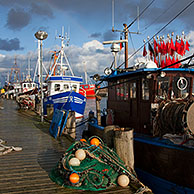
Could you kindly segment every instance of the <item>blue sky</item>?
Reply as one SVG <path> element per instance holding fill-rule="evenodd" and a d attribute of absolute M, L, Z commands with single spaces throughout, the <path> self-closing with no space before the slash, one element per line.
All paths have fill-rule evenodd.
<path fill-rule="evenodd" d="M 44 30 L 48 33 L 48 37 L 44 42 L 44 62 L 47 67 L 50 62 L 50 55 L 49 51 L 56 49 L 58 44 L 60 46 L 60 41 L 55 39 L 56 31 L 60 34 L 63 25 L 66 33 L 70 28 L 70 46 L 66 49 L 67 55 L 74 71 L 78 75 L 83 75 L 83 63 L 85 63 L 89 74 L 102 73 L 105 67 L 110 66 L 113 58 L 110 52 L 110 46 L 103 46 L 101 43 L 105 40 L 120 39 L 120 32 L 111 33 L 112 23 L 111 9 L 112 0 L 0 0 L 0 65 L 1 83 L 5 79 L 5 75 L 10 69 L 14 63 L 14 57 L 17 56 L 17 63 L 23 72 L 26 70 L 28 58 L 31 58 L 31 66 L 34 70 L 37 58 L 37 44 L 34 35 L 37 30 Z M 140 35 L 131 34 L 132 40 L 136 50 L 143 44 L 143 39 L 146 39 L 148 35 L 151 37 L 192 1 L 190 0 L 155 0 L 140 18 Z M 123 23 L 129 24 L 137 17 L 137 6 L 139 6 L 140 14 L 152 0 L 115 0 L 115 29 L 123 30 Z M 193 11 L 194 3 L 162 31 L 159 35 L 166 35 L 174 30 L 174 33 L 180 35 L 183 30 L 190 40 L 191 46 L 193 45 L 193 29 L 194 25 L 193 21 L 194 15 Z M 130 37 L 129 42 L 129 55 L 134 52 Z M 129 30 L 137 32 L 137 22 L 135 22 Z M 123 52 L 120 52 L 119 62 L 123 62 Z M 137 57 L 141 57 L 142 51 L 137 54 Z M 129 62 L 134 63 L 133 59 Z"/>

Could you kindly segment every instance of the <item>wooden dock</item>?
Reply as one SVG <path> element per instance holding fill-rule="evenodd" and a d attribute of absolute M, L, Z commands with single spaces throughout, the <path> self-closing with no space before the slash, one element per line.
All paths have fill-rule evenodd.
<path fill-rule="evenodd" d="M 23 148 L 23 150 L 18 152 L 14 151 L 5 155 L 0 156 L 0 194 L 20 194 L 39 193 L 43 194 L 45 193 L 50 194 L 58 193 L 56 194 L 69 193 L 94 193 L 96 192 L 85 191 L 81 191 L 70 189 L 65 188 L 58 185 L 50 180 L 49 175 L 50 170 L 54 167 L 61 156 L 65 151 L 72 143 L 69 139 L 64 136 L 58 139 L 51 137 L 49 133 L 49 123 L 40 124 L 39 119 L 35 113 L 28 111 L 18 111 L 15 101 L 11 100 L 2 100 L 1 105 L 5 108 L 2 110 L 0 110 L 0 138 L 6 141 L 5 145 L 12 146 L 18 146 Z M 116 193 L 125 194 L 129 194 L 133 193 L 130 188 L 114 187 L 116 188 L 109 189 L 105 191 L 99 191 L 98 193 L 108 194 Z"/>

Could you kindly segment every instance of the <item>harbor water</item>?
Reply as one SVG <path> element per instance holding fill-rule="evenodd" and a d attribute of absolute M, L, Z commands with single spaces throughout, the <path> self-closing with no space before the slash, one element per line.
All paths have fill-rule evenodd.
<path fill-rule="evenodd" d="M 88 118 L 88 115 L 90 111 L 93 111 L 95 116 L 96 116 L 96 98 L 94 97 L 90 98 L 87 98 L 87 99 L 84 115 L 83 121 Z M 78 125 L 79 127 L 76 127 L 76 140 L 80 140 L 82 138 L 82 134 L 84 130 L 87 130 L 87 127 L 88 123 L 87 122 L 82 125 L 81 123 L 82 123 L 82 121 L 76 125 Z M 103 111 L 107 106 L 106 107 L 107 103 L 107 97 L 102 97 L 102 98 L 100 102 L 100 106 L 102 113 Z M 80 127 L 79 125 L 81 124 L 81 125 Z"/>

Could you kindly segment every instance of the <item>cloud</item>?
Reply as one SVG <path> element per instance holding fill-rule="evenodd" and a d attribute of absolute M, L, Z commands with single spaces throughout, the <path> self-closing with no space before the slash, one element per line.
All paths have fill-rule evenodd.
<path fill-rule="evenodd" d="M 109 30 L 103 33 L 103 41 L 113 40 L 118 38 L 118 36 L 117 38 L 118 34 L 113 32 L 110 30 Z"/>
<path fill-rule="evenodd" d="M 31 18 L 30 14 L 21 9 L 12 9 L 14 8 L 10 9 L 9 13 L 8 14 L 7 22 L 6 26 L 11 29 L 14 30 L 20 30 L 26 26 L 30 23 Z"/>
<path fill-rule="evenodd" d="M 24 48 L 20 46 L 20 42 L 18 38 L 10 39 L 11 40 L 5 39 L 4 40 L 0 38 L 0 50 L 8 51 L 17 50 L 23 50 Z"/>
<path fill-rule="evenodd" d="M 97 32 L 96 33 L 92 33 L 90 36 L 90 38 L 92 38 L 96 39 L 101 38 L 102 34 Z"/>
<path fill-rule="evenodd" d="M 31 9 L 30 7 L 32 13 L 42 16 L 46 16 L 52 18 L 54 17 L 53 14 L 52 10 L 48 4 L 39 4 L 32 2 L 31 7 Z"/>

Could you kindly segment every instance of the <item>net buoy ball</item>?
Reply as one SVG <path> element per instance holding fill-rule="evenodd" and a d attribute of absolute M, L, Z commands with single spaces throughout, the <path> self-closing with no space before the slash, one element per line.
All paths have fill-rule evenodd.
<path fill-rule="evenodd" d="M 129 176 L 124 175 L 120 175 L 118 178 L 117 183 L 118 181 L 118 183 L 121 187 L 125 187 L 128 186 L 128 185 L 130 181 L 128 177 Z"/>
<path fill-rule="evenodd" d="M 79 159 L 74 157 L 73 159 L 72 157 L 69 161 L 69 165 L 72 166 L 79 166 L 80 164 L 80 160 Z"/>
<path fill-rule="evenodd" d="M 76 183 L 80 182 L 79 181 L 79 175 L 76 173 L 72 173 L 69 177 L 70 182 L 75 184 Z"/>
<path fill-rule="evenodd" d="M 84 150 L 82 149 L 78 149 L 75 153 L 75 157 L 80 160 L 82 161 L 83 160 L 86 158 L 86 154 Z"/>
<path fill-rule="evenodd" d="M 92 138 L 90 142 L 91 145 L 99 146 L 100 142 L 99 139 L 95 138 Z"/>
<path fill-rule="evenodd" d="M 86 139 L 83 138 L 79 140 L 82 142 L 87 142 Z"/>

